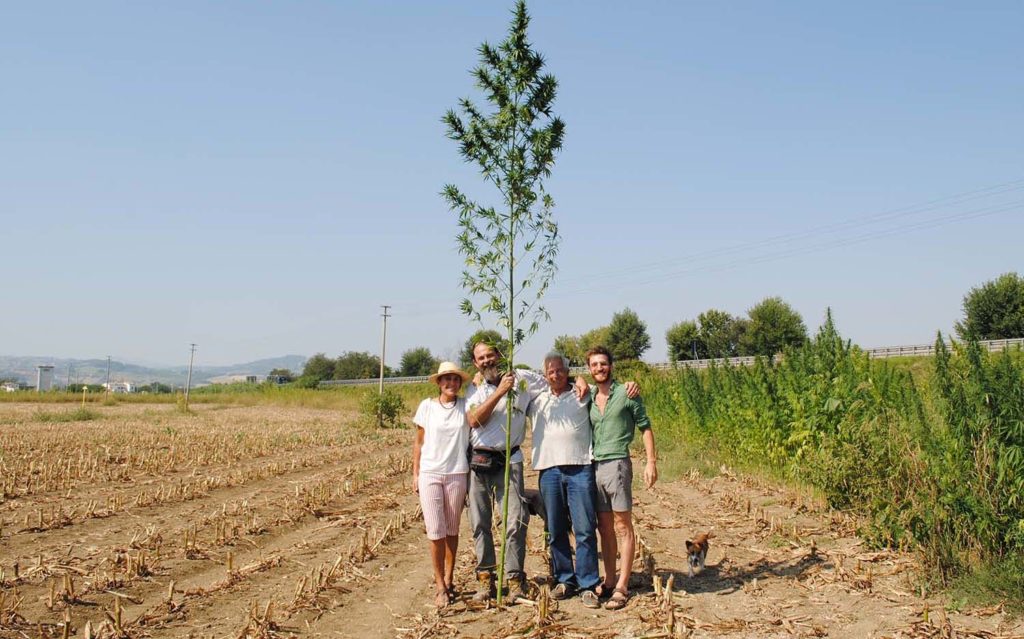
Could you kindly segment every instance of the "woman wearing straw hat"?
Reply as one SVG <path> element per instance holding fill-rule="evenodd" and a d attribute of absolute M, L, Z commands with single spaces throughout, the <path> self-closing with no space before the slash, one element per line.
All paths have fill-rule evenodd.
<path fill-rule="evenodd" d="M 439 397 L 424 399 L 420 404 L 413 419 L 417 429 L 412 458 L 414 490 L 419 494 L 430 550 L 436 589 L 435 604 L 441 609 L 454 600 L 453 573 L 458 544 L 459 524 L 466 497 L 469 466 L 467 456 L 470 426 L 467 419 L 465 399 L 457 396 L 461 388 L 471 377 L 452 362 L 441 362 L 436 374 L 429 376 L 430 381 L 438 384 Z"/>

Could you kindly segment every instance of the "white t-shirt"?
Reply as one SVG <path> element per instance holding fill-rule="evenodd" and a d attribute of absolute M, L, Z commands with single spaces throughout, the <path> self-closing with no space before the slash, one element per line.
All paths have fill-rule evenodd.
<path fill-rule="evenodd" d="M 516 369 L 517 382 L 516 387 L 518 391 L 513 409 L 511 440 L 511 447 L 520 446 L 524 440 L 526 411 L 532 399 L 549 386 L 542 375 L 531 370 Z M 474 447 L 491 448 L 499 450 L 505 450 L 505 428 L 507 424 L 506 408 L 508 395 L 499 400 L 487 422 L 483 426 L 471 429 L 471 442 Z M 480 405 L 497 390 L 497 386 L 485 382 L 473 390 L 472 394 L 468 396 L 467 405 L 469 410 Z M 511 458 L 510 462 L 523 462 L 522 451 L 517 451 Z"/>
<path fill-rule="evenodd" d="M 592 431 L 589 407 L 589 395 L 582 400 L 577 399 L 575 389 L 570 387 L 560 395 L 553 394 L 549 389 L 539 394 L 530 405 L 528 413 L 532 421 L 532 466 L 535 471 L 562 465 L 586 465 L 592 462 Z"/>
<path fill-rule="evenodd" d="M 453 407 L 445 407 L 435 398 L 428 398 L 421 402 L 413 419 L 414 424 L 424 429 L 424 440 L 421 448 L 420 465 L 420 472 L 447 474 L 465 473 L 469 471 L 467 455 L 470 428 L 467 418 L 465 398 L 458 398 Z"/>

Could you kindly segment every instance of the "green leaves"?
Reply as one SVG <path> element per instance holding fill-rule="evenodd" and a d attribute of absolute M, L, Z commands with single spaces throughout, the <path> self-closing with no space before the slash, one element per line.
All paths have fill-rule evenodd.
<path fill-rule="evenodd" d="M 544 57 L 532 49 L 527 37 L 529 18 L 524 3 L 518 2 L 506 39 L 496 46 L 485 42 L 478 47 L 478 65 L 472 72 L 476 87 L 482 92 L 490 109 L 482 109 L 465 97 L 442 117 L 448 139 L 455 141 L 464 160 L 478 166 L 484 179 L 496 187 L 501 206 L 486 206 L 469 198 L 453 185 L 445 185 L 441 195 L 458 217 L 460 229 L 455 241 L 466 266 L 460 282 L 469 297 L 459 306 L 463 313 L 477 321 L 490 314 L 509 330 L 516 345 L 534 332 L 548 313 L 536 302 L 546 292 L 555 273 L 559 239 L 558 227 L 552 216 L 554 201 L 544 190 L 542 180 L 550 175 L 556 153 L 561 149 L 565 128 L 564 121 L 550 114 L 557 91 L 557 80 L 551 74 L 542 74 Z M 518 321 L 528 322 L 525 330 L 515 328 Z"/>
<path fill-rule="evenodd" d="M 501 204 L 487 207 L 472 200 L 450 184 L 441 191 L 451 210 L 457 214 L 460 230 L 455 241 L 466 264 L 460 282 L 468 297 L 459 305 L 463 313 L 479 322 L 486 313 L 507 331 L 509 345 L 502 361 L 510 371 L 514 366 L 515 347 L 538 329 L 540 319 L 547 319 L 547 313 L 539 303 L 555 273 L 559 238 L 557 226 L 552 217 L 553 201 L 544 191 L 542 181 L 550 175 L 555 155 L 561 148 L 565 124 L 550 115 L 557 88 L 555 77 L 541 74 L 544 58 L 532 49 L 526 36 L 529 23 L 525 2 L 518 0 L 506 39 L 495 47 L 485 42 L 478 49 L 479 64 L 472 72 L 476 87 L 482 91 L 491 110 L 483 111 L 467 98 L 459 101 L 459 110 L 450 110 L 443 116 L 448 138 L 456 142 L 463 160 L 477 165 L 483 178 L 495 187 Z M 502 583 L 507 532 L 503 526 L 498 579 Z M 507 411 L 506 448 L 510 447 L 512 411 Z M 506 464 L 504 484 L 508 496 L 509 468 Z M 508 519 L 508 499 L 503 504 L 503 519 Z M 514 391 L 506 401 L 513 402 Z"/>
<path fill-rule="evenodd" d="M 959 336 L 964 339 L 970 338 L 984 340 L 1014 338 L 1024 335 L 1024 278 L 1015 272 L 1009 272 L 976 288 L 972 288 L 964 298 L 963 303 L 964 319 L 956 324 L 956 330 Z"/>
<path fill-rule="evenodd" d="M 877 543 L 893 545 L 908 543 L 922 551 L 928 566 L 944 579 L 984 562 L 1022 554 L 1024 546 L 1024 428 L 1024 352 L 988 353 L 972 342 L 948 345 L 938 336 L 935 359 L 912 365 L 913 375 L 901 363 L 870 359 L 838 334 L 830 315 L 815 337 L 788 350 L 779 363 L 761 357 L 753 367 L 716 366 L 702 372 L 686 369 L 676 371 L 669 386 L 678 393 L 663 405 L 649 400 L 648 409 L 657 423 L 679 421 L 687 433 L 701 443 L 716 446 L 726 459 L 775 470 L 815 485 L 834 507 L 857 509 L 867 516 L 867 533 Z M 692 323 L 678 328 L 680 350 L 697 339 L 697 325 Z M 652 400 L 659 391 L 644 392 Z"/>
<path fill-rule="evenodd" d="M 615 360 L 626 360 L 639 359 L 642 353 L 650 347 L 650 338 L 647 332 L 646 325 L 632 309 L 627 308 L 622 311 L 614 314 L 608 328 L 607 345 Z"/>

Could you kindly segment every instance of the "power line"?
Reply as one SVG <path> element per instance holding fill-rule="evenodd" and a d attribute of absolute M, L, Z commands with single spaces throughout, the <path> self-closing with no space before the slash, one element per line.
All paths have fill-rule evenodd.
<path fill-rule="evenodd" d="M 743 266 L 771 262 L 805 254 L 867 242 L 873 240 L 1021 209 L 1022 200 L 961 212 L 956 212 L 889 227 L 874 229 L 852 236 L 827 239 L 818 237 L 868 227 L 886 222 L 943 209 L 1014 192 L 1024 189 L 1024 178 L 1021 178 L 888 210 L 743 243 L 703 251 L 673 259 L 629 266 L 605 273 L 590 273 L 574 278 L 563 278 L 558 281 L 559 286 L 576 281 L 585 284 L 545 296 L 549 300 L 559 300 L 589 293 L 641 286 L 702 273 L 725 271 Z M 456 314 L 460 295 L 455 295 L 451 301 L 438 301 L 436 297 L 403 299 L 404 316 L 420 318 Z M 756 249 L 770 249 L 776 249 L 740 257 L 716 264 L 707 262 Z M 800 246 L 790 246 L 797 241 L 816 237 L 817 241 Z M 392 306 L 382 306 L 386 313 Z M 643 275 L 651 271 L 657 271 L 647 277 Z M 384 350 L 382 335 L 382 366 Z M 678 268 L 691 263 L 690 268 Z"/>
<path fill-rule="evenodd" d="M 723 271 L 743 265 L 764 263 L 804 254 L 861 243 L 872 240 L 939 226 L 954 222 L 984 217 L 1017 210 L 1024 210 L 1024 199 L 1009 203 L 997 205 L 906 224 L 896 227 L 868 232 L 855 237 L 841 238 L 808 246 L 732 260 L 721 264 L 696 267 L 671 271 L 646 279 L 626 281 L 616 284 L 610 284 L 604 281 L 599 285 L 581 288 L 550 296 L 556 299 L 592 292 L 613 290 L 626 287 L 634 287 L 674 279 L 691 274 Z"/>
<path fill-rule="evenodd" d="M 853 237 L 838 237 L 809 245 L 785 247 L 801 240 L 863 228 L 879 224 L 998 196 L 1024 189 L 1024 177 L 879 212 L 752 241 L 703 251 L 677 258 L 623 267 L 610 272 L 590 273 L 574 278 L 561 279 L 559 283 L 586 282 L 582 286 L 546 295 L 547 299 L 556 300 L 591 292 L 619 289 L 631 286 L 640 286 L 695 273 L 727 270 L 741 265 L 762 263 L 813 252 L 865 242 L 870 240 L 946 224 L 952 222 L 1001 213 L 1015 208 L 1019 201 L 958 213 L 954 213 L 867 232 Z M 416 317 L 450 314 L 453 308 L 452 304 L 429 301 L 405 300 Z M 757 249 L 767 249 L 778 247 L 776 251 L 758 255 L 746 256 L 719 264 L 700 264 Z M 690 268 L 677 268 L 687 264 L 696 264 Z M 648 278 L 642 276 L 651 271 L 656 272 Z M 617 279 L 619 283 L 608 283 Z"/>
<path fill-rule="evenodd" d="M 701 261 L 707 258 L 719 258 L 725 255 L 746 252 L 752 249 L 790 243 L 810 237 L 852 229 L 955 206 L 980 199 L 988 198 L 1024 189 L 1024 178 L 934 199 L 873 214 L 851 218 L 833 223 L 728 246 L 711 249 L 676 258 L 627 266 L 608 272 L 591 273 L 562 281 L 563 283 L 584 280 L 589 281 L 628 274 L 669 268 L 677 265 Z"/>

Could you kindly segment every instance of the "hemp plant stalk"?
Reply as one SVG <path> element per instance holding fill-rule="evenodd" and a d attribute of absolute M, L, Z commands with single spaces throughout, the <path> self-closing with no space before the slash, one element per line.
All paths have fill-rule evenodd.
<path fill-rule="evenodd" d="M 555 259 L 560 238 L 552 214 L 554 203 L 542 184 L 550 175 L 556 153 L 561 149 L 565 125 L 551 112 L 558 81 L 550 74 L 542 74 L 545 59 L 526 40 L 530 18 L 523 0 L 517 2 L 506 39 L 495 47 L 485 42 L 478 49 L 480 64 L 471 72 L 492 109 L 485 113 L 468 99 L 459 100 L 459 112 L 450 109 L 444 117 L 448 138 L 456 142 L 465 161 L 477 164 L 485 181 L 494 186 L 500 196 L 498 205 L 485 205 L 471 199 L 451 183 L 445 186 L 442 193 L 451 210 L 458 214 L 461 231 L 457 237 L 459 250 L 466 260 L 460 283 L 468 295 L 461 303 L 462 312 L 480 323 L 483 314 L 493 316 L 507 332 L 508 344 L 503 363 L 509 372 L 513 370 L 516 347 L 537 330 L 540 320 L 550 318 L 540 302 L 556 271 Z M 498 571 L 498 606 L 501 602 L 508 528 L 503 523 Z M 505 465 L 502 522 L 508 521 L 509 463 Z M 511 449 L 512 409 L 506 410 L 506 451 Z M 506 397 L 506 407 L 512 407 L 516 390 Z"/>

